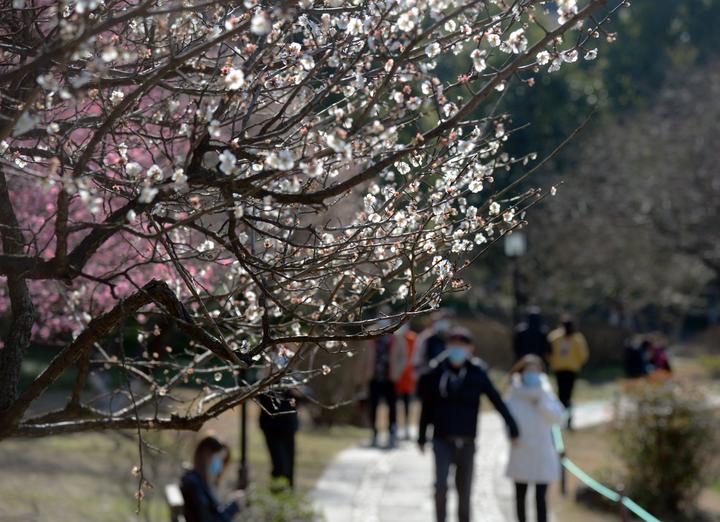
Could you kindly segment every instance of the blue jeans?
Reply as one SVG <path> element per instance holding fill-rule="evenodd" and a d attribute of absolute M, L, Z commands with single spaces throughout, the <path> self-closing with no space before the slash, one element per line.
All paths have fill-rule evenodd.
<path fill-rule="evenodd" d="M 448 484 L 448 477 L 451 465 L 454 467 L 454 480 L 458 495 L 458 522 L 470 522 L 470 502 L 474 464 L 475 443 L 471 438 L 450 438 L 437 438 L 433 440 L 433 446 L 435 461 L 435 496 L 436 522 L 445 522 Z"/>

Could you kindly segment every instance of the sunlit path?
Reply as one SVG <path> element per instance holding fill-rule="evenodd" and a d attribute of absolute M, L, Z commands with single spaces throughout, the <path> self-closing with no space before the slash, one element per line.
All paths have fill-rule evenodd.
<path fill-rule="evenodd" d="M 431 448 L 421 455 L 414 442 L 401 442 L 397 450 L 388 450 L 359 447 L 348 449 L 341 453 L 326 470 L 313 493 L 313 500 L 328 521 L 369 522 L 432 522 L 433 518 L 432 485 L 433 465 Z M 485 522 L 513 521 L 513 498 L 512 483 L 503 476 L 510 446 L 501 417 L 492 411 L 481 414 L 473 493 L 474 520 Z M 575 414 L 576 427 L 585 427 L 609 421 L 612 414 L 611 402 L 599 401 L 579 406 Z M 456 497 L 451 488 L 448 510 L 450 520 L 455 520 Z"/>

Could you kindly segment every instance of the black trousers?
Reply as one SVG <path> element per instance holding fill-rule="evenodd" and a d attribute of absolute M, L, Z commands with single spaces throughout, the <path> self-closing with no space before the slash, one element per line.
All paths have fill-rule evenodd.
<path fill-rule="evenodd" d="M 270 455 L 272 464 L 271 475 L 273 479 L 280 478 L 285 478 L 291 487 L 293 486 L 294 478 L 295 444 L 295 429 L 282 430 L 274 429 L 265 429 L 263 432 Z"/>
<path fill-rule="evenodd" d="M 377 432 L 377 410 L 381 399 L 384 399 L 388 406 L 389 412 L 389 419 L 390 431 L 394 433 L 397 421 L 397 396 L 395 388 L 395 383 L 392 381 L 380 381 L 372 379 L 369 384 L 369 412 L 370 422 L 373 432 Z"/>
<path fill-rule="evenodd" d="M 404 422 L 406 429 L 409 425 L 410 419 L 410 415 L 411 395 L 408 393 L 404 393 L 399 395 L 399 399 L 403 406 L 404 416 Z"/>
<path fill-rule="evenodd" d="M 535 496 L 537 515 L 537 522 L 547 522 L 547 506 L 546 502 L 547 490 L 547 484 L 535 484 Z M 525 506 L 528 484 L 515 482 L 516 494 L 516 509 L 518 522 L 526 522 L 526 510 Z"/>
<path fill-rule="evenodd" d="M 455 468 L 454 473 L 454 481 L 458 496 L 458 522 L 470 522 L 471 493 L 474 465 L 475 444 L 473 439 L 450 439 L 438 438 L 433 440 L 433 446 L 435 461 L 435 494 L 436 522 L 445 522 L 446 518 L 448 482 L 448 477 L 451 465 Z"/>
<path fill-rule="evenodd" d="M 572 371 L 555 371 L 558 389 L 558 398 L 567 410 L 568 426 L 571 424 L 571 415 L 572 395 L 577 375 L 577 373 Z"/>

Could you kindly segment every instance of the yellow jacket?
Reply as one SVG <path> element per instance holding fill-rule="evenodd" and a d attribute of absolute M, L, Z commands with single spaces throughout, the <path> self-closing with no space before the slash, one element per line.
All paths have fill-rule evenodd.
<path fill-rule="evenodd" d="M 580 332 L 576 332 L 567 337 L 563 328 L 559 328 L 549 333 L 548 339 L 552 348 L 549 361 L 550 367 L 553 371 L 569 371 L 578 372 L 589 358 L 589 351 L 585 337 Z"/>

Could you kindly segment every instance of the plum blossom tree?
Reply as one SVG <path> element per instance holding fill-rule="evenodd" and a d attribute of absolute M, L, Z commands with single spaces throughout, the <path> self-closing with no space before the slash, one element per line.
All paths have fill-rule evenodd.
<path fill-rule="evenodd" d="M 533 84 L 535 75 L 596 54 L 596 38 L 607 37 L 606 22 L 623 1 L 606 7 L 606 0 L 427 0 L 183 2 L 171 0 L 15 0 L 3 9 L 0 78 L 0 232 L 2 236 L 0 305 L 6 317 L 0 354 L 0 435 L 30 436 L 103 429 L 197 429 L 207 420 L 249 399 L 303 362 L 308 377 L 331 369 L 312 367 L 312 354 L 321 349 L 347 356 L 347 343 L 391 332 L 410 317 L 437 307 L 446 293 L 464 289 L 463 270 L 494 241 L 523 223 L 524 211 L 542 196 L 540 189 L 519 190 L 519 183 L 541 165 L 532 154 L 514 158 L 502 150 L 513 130 L 510 116 L 497 112 L 497 101 L 515 81 Z M 86 398 L 88 372 L 110 368 L 132 376 L 133 384 L 114 391 L 129 396 L 128 406 L 102 409 Z M 123 350 L 124 324 L 155 318 L 139 335 L 146 347 L 166 327 L 182 333 L 186 342 L 159 353 L 133 354 Z M 20 368 L 34 338 L 58 344 L 56 356 L 23 390 L 18 389 Z M 61 376 L 76 369 L 77 378 L 65 408 L 31 416 L 28 411 Z M 282 347 L 292 347 L 291 363 L 257 382 L 245 382 L 242 369 L 267 364 Z M 459 78 L 441 78 L 436 67 L 450 55 L 467 64 Z M 178 408 L 177 390 L 186 382 L 202 384 L 191 408 Z M 509 186 L 493 190 L 496 173 L 509 171 L 515 176 Z M 394 304 L 389 326 L 377 319 L 386 304 Z"/>

